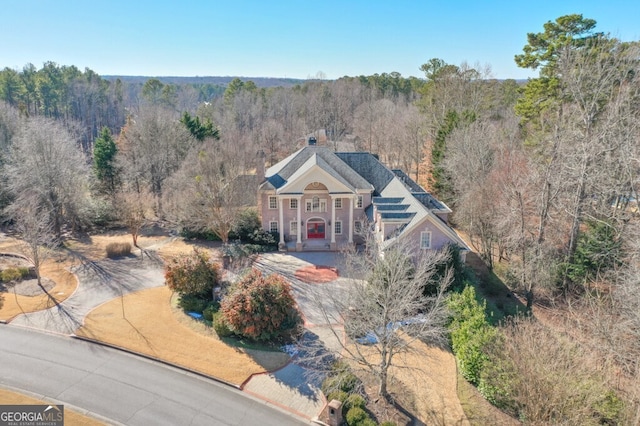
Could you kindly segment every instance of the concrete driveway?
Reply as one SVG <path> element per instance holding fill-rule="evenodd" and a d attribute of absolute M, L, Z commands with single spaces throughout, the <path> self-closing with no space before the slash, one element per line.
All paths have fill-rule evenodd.
<path fill-rule="evenodd" d="M 77 275 L 79 284 L 75 292 L 68 298 L 58 305 L 48 309 L 31 313 L 19 315 L 12 320 L 10 324 L 30 327 L 67 335 L 73 334 L 82 324 L 85 316 L 96 307 L 108 301 L 126 294 L 148 288 L 164 286 L 164 272 L 162 261 L 150 252 L 143 259 L 139 257 L 133 257 L 118 259 L 105 259 L 97 261 L 84 260 L 81 265 L 71 271 Z"/>
<path fill-rule="evenodd" d="M 330 293 L 334 295 L 344 291 L 350 280 L 342 277 L 328 283 L 311 283 L 303 282 L 294 275 L 297 270 L 314 265 L 336 267 L 339 273 L 345 269 L 340 253 L 324 252 L 306 252 L 304 253 L 268 253 L 260 256 L 253 266 L 267 274 L 276 273 L 282 276 L 290 283 L 298 305 L 304 316 L 306 331 L 301 350 L 314 353 L 302 353 L 293 358 L 292 362 L 278 371 L 252 377 L 242 389 L 286 405 L 298 412 L 312 418 L 319 415 L 326 402 L 320 388 L 325 373 L 307 364 L 307 357 L 311 356 L 315 362 L 330 356 L 331 352 L 339 351 L 341 335 L 336 336 L 333 330 L 340 330 L 338 313 L 330 310 L 330 306 L 322 306 L 319 302 Z"/>

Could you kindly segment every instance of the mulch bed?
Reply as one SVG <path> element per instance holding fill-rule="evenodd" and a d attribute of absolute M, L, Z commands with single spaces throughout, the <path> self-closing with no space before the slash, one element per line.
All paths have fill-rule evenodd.
<path fill-rule="evenodd" d="M 0 283 L 0 292 L 14 293 L 25 296 L 37 296 L 44 293 L 42 288 L 38 284 L 36 279 L 26 279 L 18 282 Z M 48 278 L 42 277 L 41 280 L 42 285 L 47 292 L 55 287 L 55 282 Z"/>
<path fill-rule="evenodd" d="M 297 270 L 294 275 L 297 279 L 306 283 L 325 283 L 330 282 L 336 280 L 339 276 L 337 268 L 333 267 L 318 265 L 301 268 Z"/>

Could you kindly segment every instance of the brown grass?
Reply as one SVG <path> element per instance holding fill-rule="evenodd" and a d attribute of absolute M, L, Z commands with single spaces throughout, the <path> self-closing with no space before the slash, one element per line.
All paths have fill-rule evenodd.
<path fill-rule="evenodd" d="M 457 371 L 454 357 L 450 351 L 431 346 L 419 341 L 414 341 L 411 345 L 410 351 L 397 354 L 394 360 L 394 364 L 389 371 L 389 389 L 393 397 L 397 397 L 400 404 L 419 419 L 429 425 L 469 425 L 456 392 Z M 376 359 L 376 348 L 359 346 L 361 350 L 373 363 Z M 352 365 L 357 375 L 366 375 L 365 371 L 359 371 L 357 365 Z"/>
<path fill-rule="evenodd" d="M 97 340 L 161 359 L 225 381 L 239 386 L 253 374 L 277 369 L 286 364 L 289 357 L 281 352 L 271 352 L 242 349 L 226 344 L 212 334 L 206 335 L 183 323 L 185 319 L 179 320 L 172 310 L 170 304 L 172 294 L 168 288 L 162 287 L 140 291 L 111 301 L 97 308 L 86 317 L 84 326 L 77 331 L 78 335 Z"/>
<path fill-rule="evenodd" d="M 41 268 L 41 275 L 52 280 L 56 283 L 55 287 L 50 290 L 48 295 L 43 292 L 40 296 L 24 296 L 11 292 L 3 293 L 4 299 L 2 308 L 0 310 L 0 320 L 8 321 L 20 314 L 46 309 L 55 306 L 55 302 L 60 303 L 71 295 L 77 287 L 77 280 L 74 275 L 66 269 L 75 263 L 70 257 L 59 253 L 55 253 L 45 261 Z M 18 239 L 7 237 L 0 240 L 0 252 L 8 252 L 19 253 L 22 251 L 22 247 Z"/>
<path fill-rule="evenodd" d="M 2 404 L 13 405 L 31 405 L 48 404 L 48 401 L 36 399 L 19 393 L 3 389 L 0 389 L 0 401 Z M 70 426 L 96 426 L 103 425 L 105 424 L 95 419 L 78 413 L 65 407 L 64 414 L 65 425 Z"/>

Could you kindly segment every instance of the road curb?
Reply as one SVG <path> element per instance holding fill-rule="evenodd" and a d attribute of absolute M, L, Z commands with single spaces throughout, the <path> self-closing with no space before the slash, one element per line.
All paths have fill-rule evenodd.
<path fill-rule="evenodd" d="M 87 337 L 74 334 L 69 335 L 69 337 L 79 340 L 113 349 L 160 363 L 198 376 L 204 378 L 208 379 L 233 388 L 242 391 L 241 386 L 226 381 L 188 368 L 177 364 L 172 363 L 162 359 L 138 352 L 119 346 L 111 344 Z"/>

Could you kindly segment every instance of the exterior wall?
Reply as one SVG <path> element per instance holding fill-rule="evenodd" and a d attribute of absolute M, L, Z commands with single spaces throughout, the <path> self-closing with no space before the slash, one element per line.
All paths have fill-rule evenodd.
<path fill-rule="evenodd" d="M 451 242 L 450 238 L 446 235 L 437 227 L 428 221 L 424 221 L 422 224 L 408 234 L 407 234 L 402 237 L 406 239 L 412 244 L 419 248 L 420 244 L 421 232 L 426 231 L 431 231 L 431 249 L 436 250 L 442 248 Z"/>
<path fill-rule="evenodd" d="M 448 224 L 448 213 L 435 213 L 436 215 L 437 216 L 443 220 L 444 222 Z"/>
<path fill-rule="evenodd" d="M 331 197 L 327 192 L 321 193 L 310 192 L 304 194 L 299 202 L 300 210 L 300 217 L 302 222 L 301 231 L 301 241 L 307 241 L 307 228 L 309 219 L 323 219 L 325 226 L 325 239 L 313 239 L 319 241 L 331 242 L 332 228 L 336 225 L 332 222 L 330 227 L 329 223 L 332 219 L 332 211 L 333 205 Z M 356 208 L 356 202 L 354 198 L 353 223 L 349 223 L 350 215 L 350 206 L 353 196 L 348 193 L 343 196 L 334 195 L 333 201 L 337 198 L 342 198 L 342 207 L 335 209 L 335 222 L 340 221 L 342 225 L 341 234 L 336 234 L 335 241 L 339 245 L 349 242 L 349 233 L 354 231 L 354 222 L 363 221 L 365 217 L 364 209 L 371 203 L 371 194 L 363 194 L 363 208 Z M 280 226 L 279 205 L 279 200 L 275 209 L 269 209 L 269 196 L 276 196 L 275 191 L 262 191 L 259 195 L 259 210 L 262 226 L 265 231 L 270 231 L 270 222 L 276 221 Z M 298 197 L 288 197 L 285 195 L 277 197 L 282 197 L 283 215 L 282 229 L 278 229 L 279 233 L 284 233 L 284 241 L 289 242 L 297 242 L 297 235 L 291 232 L 291 222 L 297 221 L 297 209 L 290 207 L 290 200 Z M 311 201 L 315 195 L 326 202 L 326 212 L 306 212 L 306 201 Z"/>

